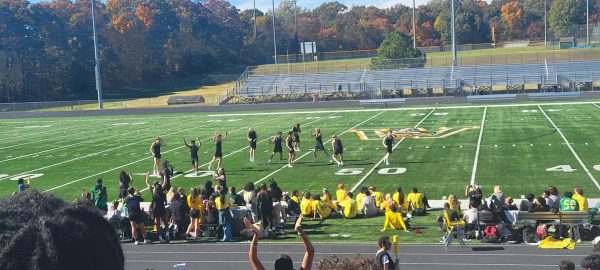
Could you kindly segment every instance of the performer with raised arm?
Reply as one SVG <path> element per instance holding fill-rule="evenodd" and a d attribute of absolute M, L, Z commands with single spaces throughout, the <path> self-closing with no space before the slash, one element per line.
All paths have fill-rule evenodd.
<path fill-rule="evenodd" d="M 249 130 L 247 134 L 247 140 L 249 141 L 249 145 L 250 149 L 249 152 L 250 158 L 249 158 L 251 162 L 254 162 L 255 160 L 255 155 L 257 144 L 257 135 L 255 130 L 252 129 L 254 128 L 249 128 Z"/>
<path fill-rule="evenodd" d="M 221 133 L 215 132 L 214 137 L 213 135 L 213 140 L 215 143 L 215 152 L 212 159 L 209 164 L 208 167 L 208 171 L 212 171 L 212 165 L 215 160 L 219 160 L 218 161 L 217 169 L 221 167 L 223 155 L 222 152 L 222 141 L 226 139 L 229 132 L 225 132 L 225 134 L 223 137 Z"/>
<path fill-rule="evenodd" d="M 384 138 L 382 142 L 383 145 L 386 149 L 386 153 L 383 158 L 386 165 L 389 165 L 389 158 L 393 151 L 394 137 L 392 133 L 392 130 L 389 130 L 387 135 Z"/>
<path fill-rule="evenodd" d="M 277 152 L 278 154 L 279 152 L 279 160 L 283 160 L 282 155 L 282 132 L 280 131 L 271 139 L 270 139 L 268 143 L 270 144 L 274 144 L 274 148 L 271 156 L 269 160 L 268 161 L 269 164 Z"/>
<path fill-rule="evenodd" d="M 194 175 L 197 176 L 198 174 L 198 159 L 199 161 L 198 155 L 198 151 L 201 146 L 201 142 L 198 137 L 194 140 L 192 140 L 190 144 L 187 143 L 185 138 L 183 137 L 182 136 L 184 145 L 190 149 L 191 161 L 191 162 L 193 166 Z M 198 145 L 196 145 L 196 141 L 198 142 Z"/>
<path fill-rule="evenodd" d="M 160 162 L 161 156 L 161 146 L 165 146 L 164 142 L 162 141 L 160 137 L 157 137 L 150 147 L 150 151 L 152 155 L 153 159 L 153 174 L 156 175 L 159 173 Z"/>

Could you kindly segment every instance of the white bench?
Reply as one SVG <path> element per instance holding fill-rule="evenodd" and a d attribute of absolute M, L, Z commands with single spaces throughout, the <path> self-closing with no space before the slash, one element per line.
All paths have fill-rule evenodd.
<path fill-rule="evenodd" d="M 389 103 L 389 105 L 394 105 L 403 104 L 407 101 L 406 100 L 405 98 L 394 98 L 390 99 L 376 99 L 364 100 L 360 100 L 359 103 L 364 106 L 369 104 L 372 108 L 373 105 L 383 105 L 387 108 Z"/>
<path fill-rule="evenodd" d="M 556 92 L 536 93 L 530 93 L 528 94 L 529 98 L 553 98 L 572 97 L 577 97 L 581 96 L 579 91 L 575 91 L 573 92 Z"/>
<path fill-rule="evenodd" d="M 492 94 L 490 95 L 473 95 L 467 96 L 467 100 L 470 102 L 475 101 L 489 101 L 510 100 L 515 100 L 516 98 L 516 94 Z"/>

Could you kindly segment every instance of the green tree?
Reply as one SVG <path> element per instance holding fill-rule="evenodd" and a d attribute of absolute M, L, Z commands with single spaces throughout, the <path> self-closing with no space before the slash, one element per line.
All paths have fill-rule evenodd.
<path fill-rule="evenodd" d="M 414 58 L 421 57 L 422 55 L 420 51 L 413 48 L 413 43 L 412 38 L 407 35 L 401 31 L 397 30 L 386 37 L 381 44 L 378 49 L 378 57 L 386 59 L 391 59 Z"/>
<path fill-rule="evenodd" d="M 555 38 L 574 35 L 574 31 L 573 26 L 583 24 L 585 23 L 585 13 L 586 9 L 585 5 L 586 1 L 576 0 L 562 0 L 554 2 L 551 7 L 549 15 L 549 24 L 552 31 L 554 32 Z"/>

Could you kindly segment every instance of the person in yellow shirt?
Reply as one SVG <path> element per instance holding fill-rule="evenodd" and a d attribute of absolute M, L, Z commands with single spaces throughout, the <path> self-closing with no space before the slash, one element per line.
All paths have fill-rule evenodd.
<path fill-rule="evenodd" d="M 219 221 L 219 225 L 221 225 L 223 229 L 223 237 L 222 241 L 226 242 L 230 242 L 232 239 L 232 235 L 231 220 L 232 218 L 230 210 L 230 204 L 229 200 L 226 196 L 228 190 L 222 189 L 219 194 L 215 199 L 216 207 L 218 211 Z"/>
<path fill-rule="evenodd" d="M 384 213 L 388 211 L 390 211 L 390 207 L 393 205 L 400 209 L 399 205 L 394 201 L 391 194 L 387 194 L 385 195 L 385 199 L 381 204 L 379 210 L 380 213 Z"/>
<path fill-rule="evenodd" d="M 579 211 L 587 211 L 589 206 L 588 205 L 588 201 L 586 197 L 584 197 L 582 188 L 578 186 L 574 188 L 574 193 L 575 193 L 572 197 L 572 199 L 576 200 L 579 206 Z"/>
<path fill-rule="evenodd" d="M 424 194 L 418 192 L 417 188 L 412 188 L 412 192 L 408 194 L 406 200 L 409 205 L 409 206 L 408 210 L 412 211 L 412 215 L 418 216 L 421 215 L 425 215 L 426 211 L 424 200 Z"/>
<path fill-rule="evenodd" d="M 313 196 L 312 207 L 313 205 L 313 218 L 316 219 L 318 214 L 322 220 L 323 220 L 330 216 L 332 210 L 325 202 L 321 200 L 320 196 L 317 194 Z"/>
<path fill-rule="evenodd" d="M 322 199 L 329 208 L 331 208 L 331 210 L 337 211 L 338 207 L 332 200 L 332 196 L 330 192 L 326 189 L 328 188 L 323 188 L 323 195 Z"/>
<path fill-rule="evenodd" d="M 358 208 L 361 209 L 362 207 L 362 200 L 365 196 L 364 192 L 362 191 L 367 190 L 368 190 L 367 187 L 361 187 L 360 193 L 357 196 L 356 200 Z"/>
<path fill-rule="evenodd" d="M 314 208 L 313 210 L 313 205 L 311 201 L 311 195 L 308 191 L 304 193 L 303 198 L 300 204 L 301 214 L 305 216 L 309 216 L 313 214 Z"/>
<path fill-rule="evenodd" d="M 300 200 L 298 196 L 298 190 L 293 190 L 291 194 L 290 199 L 291 199 L 297 203 L 298 205 L 300 204 Z"/>
<path fill-rule="evenodd" d="M 405 195 L 402 191 L 402 188 L 397 186 L 396 191 L 393 195 L 393 200 L 400 206 L 400 210 L 404 213 L 406 213 L 408 209 L 408 204 L 406 201 Z"/>
<path fill-rule="evenodd" d="M 352 192 L 348 192 L 345 200 L 341 202 L 342 213 L 345 218 L 350 219 L 356 217 L 359 211 L 358 204 L 357 206 L 357 201 L 353 199 L 353 195 Z"/>
<path fill-rule="evenodd" d="M 376 187 L 374 186 L 369 186 L 369 188 L 368 188 L 371 194 L 374 198 L 375 204 L 378 209 L 384 200 L 384 194 L 381 192 L 376 191 Z"/>
<path fill-rule="evenodd" d="M 347 195 L 347 191 L 345 189 L 345 185 L 340 183 L 339 185 L 338 183 L 338 190 L 336 191 L 336 195 L 337 203 L 339 204 L 345 200 Z"/>
<path fill-rule="evenodd" d="M 187 203 L 190 208 L 190 223 L 185 234 L 195 238 L 198 236 L 199 231 L 201 236 L 202 232 L 201 230 L 204 220 L 204 213 L 203 200 L 198 189 L 196 188 L 192 188 L 188 197 L 187 195 Z"/>
<path fill-rule="evenodd" d="M 408 231 L 405 224 L 403 220 L 402 214 L 403 213 L 399 212 L 399 209 L 396 205 L 392 204 L 390 207 L 390 211 L 386 211 L 385 215 L 385 219 L 383 228 L 381 232 L 385 231 L 390 227 L 397 230 L 401 228 L 406 232 L 408 232 Z"/>

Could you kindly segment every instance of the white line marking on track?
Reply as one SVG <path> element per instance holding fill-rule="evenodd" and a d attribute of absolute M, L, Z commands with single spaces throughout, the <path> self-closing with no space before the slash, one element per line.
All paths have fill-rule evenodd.
<path fill-rule="evenodd" d="M 384 161 L 384 157 L 382 157 L 362 178 L 355 184 L 351 190 L 351 192 L 354 192 L 379 165 Z M 431 114 L 435 112 L 436 109 L 434 108 L 420 121 L 412 128 L 416 128 L 424 122 Z M 406 138 L 407 137 L 404 137 L 398 141 L 393 147 L 392 150 L 396 149 Z"/>
<path fill-rule="evenodd" d="M 75 180 L 66 183 L 49 189 L 43 191 L 43 192 L 47 192 L 61 188 L 90 178 L 109 172 L 113 171 L 118 170 L 127 166 L 138 163 L 142 161 L 150 159 L 150 157 L 146 157 L 141 159 L 119 166 L 88 176 Z M 258 125 L 286 116 L 287 115 L 285 115 L 278 117 L 269 119 L 261 122 L 255 123 L 253 125 L 247 126 L 230 131 L 230 132 L 234 132 L 239 130 L 246 129 L 250 127 Z M 169 152 L 177 150 L 177 149 L 185 147 L 186 146 L 179 146 L 179 147 L 165 151 L 164 153 L 169 153 Z M 205 140 L 207 139 L 202 139 Z"/>
<path fill-rule="evenodd" d="M 380 111 L 380 112 L 361 122 L 350 128 L 339 134 L 337 135 L 340 136 L 355 129 L 356 128 L 361 125 L 385 112 L 386 111 Z M 255 185 L 267 179 L 278 172 L 286 168 L 287 168 L 287 164 L 276 170 L 264 177 L 258 180 L 254 183 Z M 309 151 L 296 159 L 296 161 L 299 160 L 312 153 L 312 152 Z M 330 139 L 323 143 L 326 144 L 332 141 Z M 237 193 L 240 194 L 244 191 L 241 191 Z"/>
<path fill-rule="evenodd" d="M 600 185 L 593 175 L 591 173 L 587 167 L 583 162 L 579 156 L 575 151 L 567 139 L 562 132 L 555 124 L 553 121 L 546 113 L 540 105 L 538 105 L 538 107 L 552 125 L 562 138 L 565 142 L 567 146 L 570 150 L 576 159 L 582 167 L 586 173 L 593 182 L 598 189 L 600 190 Z"/>
<path fill-rule="evenodd" d="M 481 143 L 483 135 L 484 128 L 487 111 L 487 107 L 484 107 L 484 110 L 481 122 L 480 131 L 477 143 L 475 155 L 470 182 L 471 186 L 475 184 L 475 179 L 480 151 Z"/>
<path fill-rule="evenodd" d="M 224 156 L 223 158 L 236 154 L 249 148 L 249 146 L 246 146 L 246 147 L 239 149 Z M 305 126 L 326 118 L 327 116 L 326 116 L 322 118 L 318 118 L 303 124 Z M 258 143 L 259 144 L 268 140 L 272 138 L 272 136 L 268 136 L 268 137 L 256 143 Z M 199 164 L 198 167 L 208 166 L 207 165 L 211 162 L 208 162 L 203 164 Z M 177 178 L 184 174 L 180 174 L 171 178 L 171 182 L 172 181 Z M 147 190 L 148 190 L 148 188 L 144 188 L 139 192 L 143 192 Z M 194 170 L 189 170 L 184 173 L 186 174 L 191 172 Z M 332 116 L 336 113 L 332 113 L 328 115 L 328 116 Z M 307 153 L 311 153 L 310 151 Z"/>

